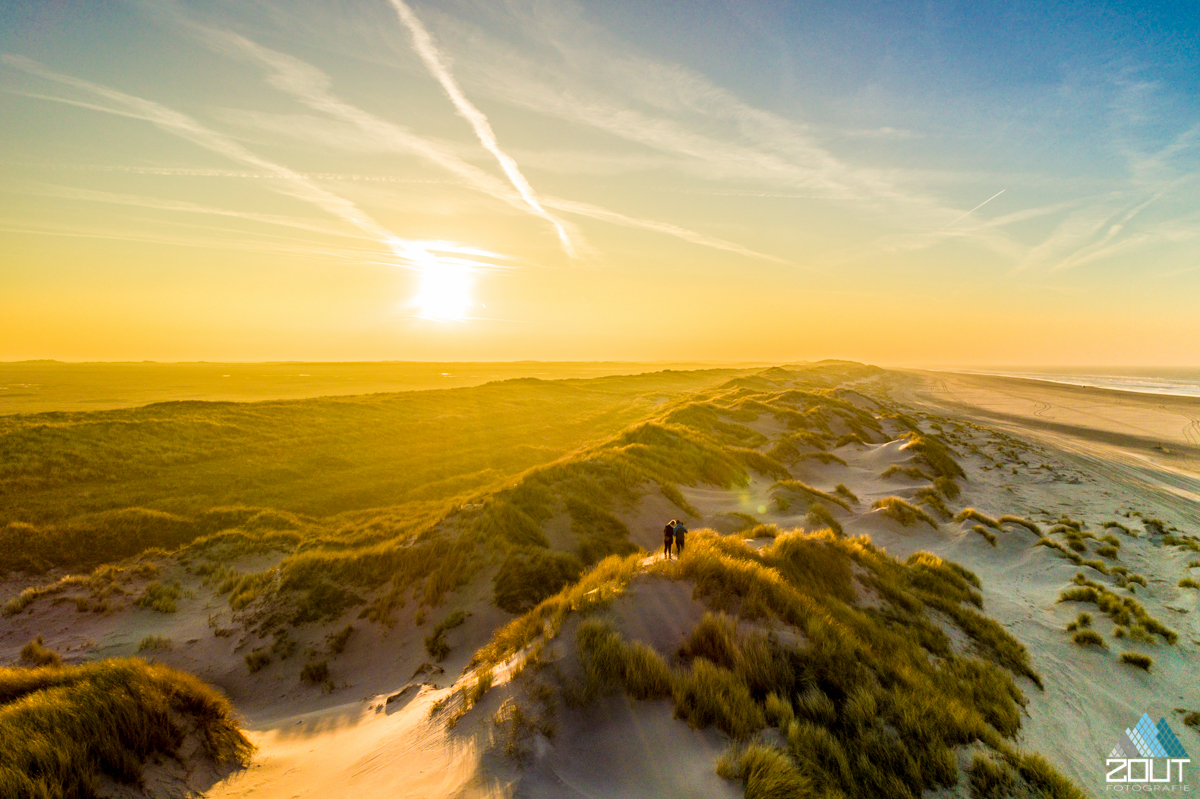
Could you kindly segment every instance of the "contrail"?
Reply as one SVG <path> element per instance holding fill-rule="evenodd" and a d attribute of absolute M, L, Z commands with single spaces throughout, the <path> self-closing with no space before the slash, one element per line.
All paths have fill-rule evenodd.
<path fill-rule="evenodd" d="M 502 169 L 523 199 L 534 212 L 553 225 L 566 252 L 572 257 L 576 257 L 575 247 L 561 222 L 543 208 L 530 185 L 514 160 L 500 149 L 497 139 L 485 115 L 466 98 L 444 62 L 429 33 L 410 7 L 402 0 L 390 0 L 403 24 L 411 34 L 415 48 L 424 65 L 440 84 L 459 113 L 472 127 L 482 145 L 496 158 Z"/>
<path fill-rule="evenodd" d="M 280 193 L 308 202 L 353 225 L 388 248 L 401 258 L 424 267 L 437 262 L 434 252 L 448 249 L 444 246 L 432 247 L 431 242 L 411 241 L 399 238 L 352 202 L 320 187 L 300 173 L 261 157 L 225 136 L 202 125 L 192 117 L 152 101 L 125 93 L 109 87 L 52 71 L 36 61 L 20 56 L 5 54 L 1 59 L 10 66 L 54 82 L 72 87 L 113 103 L 116 107 L 48 96 L 45 99 L 145 121 L 160 129 L 268 175 Z M 487 262 L 475 262 L 474 266 L 491 267 Z"/>
<path fill-rule="evenodd" d="M 935 232 L 935 234 L 942 232 L 968 216 L 994 199 L 1004 193 L 1007 189 L 1002 189 L 1002 190 L 954 220 L 942 228 Z"/>

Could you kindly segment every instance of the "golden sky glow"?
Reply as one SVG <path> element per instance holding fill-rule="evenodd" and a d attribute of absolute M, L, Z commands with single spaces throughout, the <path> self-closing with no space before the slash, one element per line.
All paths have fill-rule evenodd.
<path fill-rule="evenodd" d="M 1200 364 L 1200 121 L 1195 20 L 1183 13 L 1029 4 L 870 6 L 693 3 L 668 9 L 629 3 L 405 3 L 190 4 L 147 1 L 68 10 L 58 5 L 0 10 L 0 359 L 640 359 L 787 360 L 846 357 L 883 363 Z"/>

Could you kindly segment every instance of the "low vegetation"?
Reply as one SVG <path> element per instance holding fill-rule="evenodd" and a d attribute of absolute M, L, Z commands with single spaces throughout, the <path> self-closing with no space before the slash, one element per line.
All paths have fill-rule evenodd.
<path fill-rule="evenodd" d="M 135 659 L 102 661 L 80 666 L 0 670 L 0 796 L 22 797 L 99 796 L 103 779 L 124 785 L 139 786 L 144 763 L 154 756 L 176 756 L 187 734 L 196 735 L 202 755 L 218 763 L 246 765 L 253 750 L 224 696 L 191 675 Z M 48 745 L 30 745 L 39 739 Z"/>
<path fill-rule="evenodd" d="M 580 663 L 579 682 L 561 684 L 561 690 L 583 702 L 617 688 L 640 700 L 670 699 L 678 716 L 695 727 L 716 727 L 735 741 L 717 766 L 722 775 L 745 782 L 747 797 L 887 795 L 904 799 L 956 783 L 955 749 L 980 741 L 1011 773 L 1012 784 L 1050 797 L 1078 797 L 1082 795 L 1037 756 L 1020 754 L 1007 742 L 1018 733 L 1025 698 L 1015 680 L 1022 677 L 1041 687 L 1024 648 L 999 625 L 979 613 L 979 580 L 967 570 L 924 552 L 899 563 L 864 538 L 844 539 L 831 531 L 782 533 L 763 549 L 697 530 L 678 561 L 652 563 L 643 579 L 684 579 L 709 610 L 677 652 L 661 653 L 642 642 L 626 640 L 605 613 L 609 598 L 591 600 L 602 592 L 616 598 L 640 570 L 635 559 L 607 561 L 508 626 L 473 661 L 491 665 L 526 650 L 531 658 L 562 629 L 567 613 L 581 614 L 574 640 Z M 939 624 L 948 618 L 970 644 L 960 651 Z M 555 668 L 519 670 L 533 681 L 563 679 Z M 770 726 L 778 731 L 769 744 L 759 733 Z M 864 590 L 877 598 L 872 604 L 859 604 Z"/>
<path fill-rule="evenodd" d="M 48 648 L 45 644 L 42 636 L 38 636 L 23 647 L 20 653 L 20 660 L 23 666 L 34 667 L 58 666 L 62 663 L 59 654 Z"/>
<path fill-rule="evenodd" d="M 959 523 L 969 520 L 974 521 L 996 530 L 1001 530 L 1001 525 L 1000 521 L 980 512 L 973 508 L 965 508 L 954 516 L 953 521 Z"/>
<path fill-rule="evenodd" d="M 430 635 L 426 636 L 424 642 L 427 653 L 438 661 L 443 661 L 450 651 L 450 647 L 445 640 L 445 636 L 449 631 L 458 627 L 465 623 L 468 614 L 458 609 L 450 614 L 435 626 Z"/>
<path fill-rule="evenodd" d="M 1121 661 L 1127 664 L 1144 670 L 1149 671 L 1153 663 L 1152 657 L 1136 652 L 1125 652 L 1121 654 Z"/>
<path fill-rule="evenodd" d="M 912 505 L 903 499 L 895 496 L 878 500 L 871 506 L 906 527 L 923 522 L 936 529 L 940 526 L 937 521 L 926 512 Z"/>
<path fill-rule="evenodd" d="M 1142 604 L 1132 597 L 1122 596 L 1100 583 L 1088 579 L 1080 572 L 1073 579 L 1074 586 L 1060 592 L 1059 602 L 1086 602 L 1096 604 L 1099 610 L 1109 616 L 1122 632 L 1114 633 L 1120 637 L 1128 636 L 1135 640 L 1150 642 L 1157 636 L 1169 644 L 1175 644 L 1178 638 L 1177 634 L 1150 615 Z"/>
<path fill-rule="evenodd" d="M 167 637 L 157 636 L 150 635 L 143 638 L 140 642 L 138 652 L 157 651 L 169 651 L 173 649 L 173 640 Z"/>

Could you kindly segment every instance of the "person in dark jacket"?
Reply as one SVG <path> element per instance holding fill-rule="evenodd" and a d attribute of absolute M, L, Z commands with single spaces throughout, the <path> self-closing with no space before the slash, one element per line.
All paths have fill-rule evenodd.
<path fill-rule="evenodd" d="M 684 548 L 686 535 L 688 531 L 685 525 L 681 522 L 677 522 L 674 527 L 673 535 L 676 553 L 677 556 L 681 555 Z"/>
<path fill-rule="evenodd" d="M 675 526 L 679 523 L 675 520 L 671 520 L 664 528 L 664 556 L 667 560 L 671 558 L 672 545 L 675 539 Z"/>

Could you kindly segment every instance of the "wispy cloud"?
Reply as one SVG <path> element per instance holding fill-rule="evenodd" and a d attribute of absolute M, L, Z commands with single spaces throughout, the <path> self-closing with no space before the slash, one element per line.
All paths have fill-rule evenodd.
<path fill-rule="evenodd" d="M 505 174 L 532 211 L 553 225 L 565 250 L 572 258 L 576 256 L 575 247 L 562 223 L 544 210 L 532 188 L 513 159 L 501 149 L 487 117 L 465 96 L 427 30 L 409 6 L 402 0 L 390 0 L 401 21 L 411 34 L 416 51 L 426 67 L 442 87 L 457 111 L 470 124 L 483 147 L 495 157 Z"/>
<path fill-rule="evenodd" d="M 270 83 L 313 109 L 350 124 L 368 137 L 373 146 L 417 156 L 463 179 L 467 185 L 517 208 L 529 211 L 529 205 L 519 193 L 503 182 L 465 160 L 448 146 L 418 135 L 398 124 L 384 119 L 340 99 L 330 92 L 330 78 L 315 67 L 291 56 L 271 50 L 235 33 L 192 25 L 202 38 L 224 51 L 248 56 L 271 70 Z M 691 243 L 765 260 L 780 261 L 777 257 L 670 223 L 635 217 L 587 203 L 541 197 L 538 204 L 608 223 L 637 228 L 672 236 Z M 322 128 L 314 134 L 326 145 L 340 144 L 351 150 L 361 148 L 364 143 L 361 139 L 339 140 L 340 133 Z M 309 126 L 295 124 L 293 119 L 286 125 L 271 126 L 276 132 L 303 137 L 315 133 Z M 578 242 L 572 242 L 572 247 L 578 250 Z"/>
<path fill-rule="evenodd" d="M 8 65 L 44 79 L 74 88 L 94 97 L 108 101 L 110 105 L 80 102 L 67 98 L 45 98 L 145 121 L 162 130 L 270 176 L 270 185 L 277 191 L 287 196 L 310 203 L 354 226 L 389 249 L 408 264 L 428 265 L 426 242 L 402 240 L 348 200 L 322 188 L 298 172 L 259 156 L 226 136 L 204 126 L 191 117 L 153 101 L 131 95 L 112 88 L 53 71 L 28 58 L 6 54 L 2 59 Z M 477 266 L 485 268 L 491 265 L 481 261 Z"/>
<path fill-rule="evenodd" d="M 615 224 L 673 236 L 692 243 L 749 257 L 783 264 L 790 263 L 784 259 L 751 250 L 741 245 L 718 238 L 699 233 L 670 223 L 657 222 L 631 217 L 589 204 L 551 197 L 546 197 L 543 201 L 546 205 L 565 212 L 574 213 Z"/>

